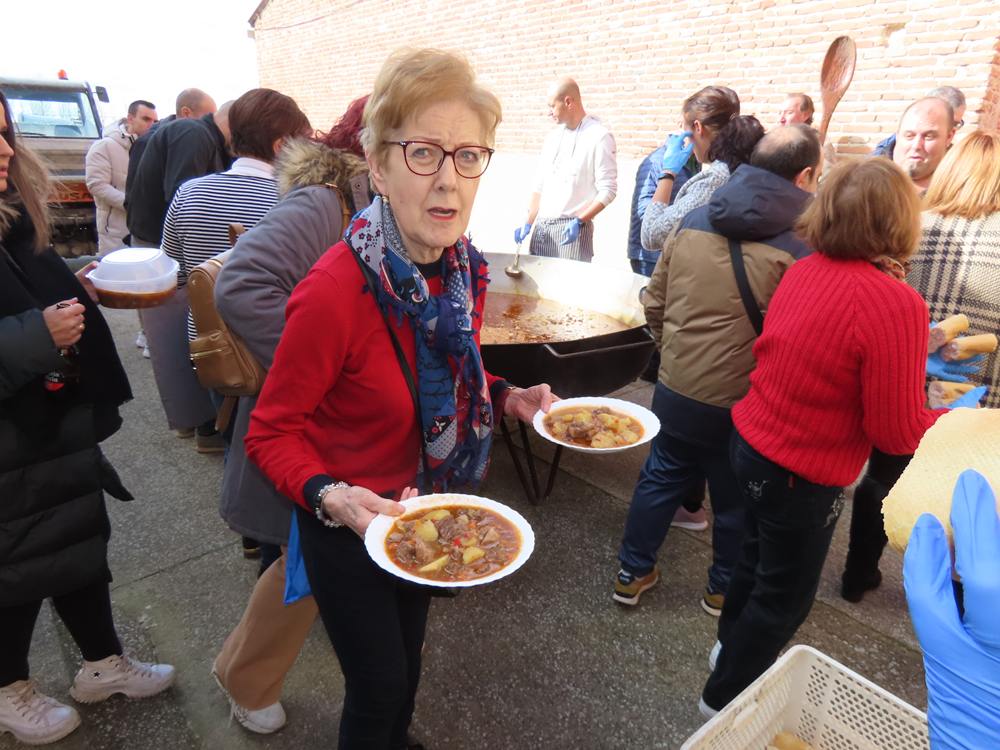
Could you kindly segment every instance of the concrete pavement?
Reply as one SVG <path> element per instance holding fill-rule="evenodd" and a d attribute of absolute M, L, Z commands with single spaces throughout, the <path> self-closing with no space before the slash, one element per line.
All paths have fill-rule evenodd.
<path fill-rule="evenodd" d="M 677 748 L 701 723 L 696 707 L 717 622 L 700 610 L 699 599 L 710 560 L 710 534 L 672 530 L 659 558 L 664 580 L 632 610 L 613 604 L 610 596 L 617 549 L 633 484 L 646 452 L 641 449 L 594 458 L 577 453 L 565 454 L 552 497 L 540 507 L 531 506 L 520 491 L 505 447 L 498 441 L 489 478 L 479 493 L 515 506 L 536 529 L 536 552 L 523 569 L 509 579 L 433 603 L 414 731 L 430 750 L 474 748 Z M 136 396 L 124 409 L 125 427 L 107 443 L 105 450 L 138 500 L 129 505 L 108 499 L 114 529 L 110 551 L 115 615 L 126 650 L 141 659 L 169 662 L 178 668 L 178 684 L 167 693 L 141 702 L 116 697 L 98 706 L 78 706 L 85 724 L 56 747 L 77 750 L 143 750 L 147 748 L 334 748 L 344 683 L 322 628 L 317 624 L 286 684 L 283 702 L 290 718 L 287 728 L 272 737 L 253 736 L 228 719 L 228 706 L 208 673 L 212 658 L 241 615 L 254 581 L 257 564 L 241 559 L 239 538 L 226 528 L 216 512 L 222 458 L 196 454 L 192 440 L 179 440 L 167 430 L 149 364 L 133 345 L 138 322 L 133 312 L 106 311 Z M 898 555 L 889 552 L 882 568 L 886 582 L 860 605 L 846 604 L 837 593 L 850 518 L 844 511 L 815 608 L 795 639 L 824 651 L 914 705 L 925 707 L 922 666 L 905 609 Z M 32 672 L 44 692 L 71 703 L 67 689 L 79 662 L 75 646 L 47 603 L 40 617 L 31 654 Z M 648 405 L 652 387 L 636 383 L 618 395 Z M 535 435 L 531 440 L 541 457 L 551 456 L 550 446 Z M 9 735 L 1 735 L 0 750 L 17 747 Z"/>

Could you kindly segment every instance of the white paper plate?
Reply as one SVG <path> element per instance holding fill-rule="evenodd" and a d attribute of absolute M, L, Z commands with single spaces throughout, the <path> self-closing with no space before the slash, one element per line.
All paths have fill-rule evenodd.
<path fill-rule="evenodd" d="M 484 577 L 466 581 L 452 581 L 434 580 L 414 575 L 396 565 L 389 557 L 385 548 L 385 540 L 398 516 L 378 515 L 367 528 L 364 540 L 365 546 L 370 556 L 377 565 L 388 572 L 406 580 L 429 586 L 444 587 L 470 587 L 490 583 L 513 573 L 527 561 L 534 549 L 534 534 L 532 528 L 523 516 L 511 508 L 501 503 L 477 496 L 453 493 L 440 493 L 411 498 L 402 503 L 407 509 L 405 515 L 418 511 L 427 510 L 442 506 L 459 505 L 487 509 L 501 516 L 516 527 L 521 537 L 521 547 L 516 557 L 502 569 Z"/>
<path fill-rule="evenodd" d="M 578 397 L 560 400 L 552 405 L 549 414 L 553 414 L 567 407 L 592 406 L 605 406 L 634 418 L 640 423 L 643 429 L 643 436 L 636 442 L 628 445 L 609 448 L 588 448 L 560 440 L 550 434 L 544 427 L 543 419 L 546 415 L 541 411 L 536 412 L 533 421 L 533 427 L 540 435 L 551 442 L 571 449 L 588 453 L 611 453 L 631 449 L 651 441 L 660 431 L 660 423 L 656 415 L 646 408 L 628 401 L 602 397 Z"/>

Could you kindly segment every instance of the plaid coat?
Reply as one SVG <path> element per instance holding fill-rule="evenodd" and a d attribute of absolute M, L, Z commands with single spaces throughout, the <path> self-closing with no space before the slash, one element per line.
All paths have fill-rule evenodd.
<path fill-rule="evenodd" d="M 923 235 L 906 280 L 927 302 L 932 320 L 940 320 L 953 314 L 964 313 L 970 320 L 969 335 L 1000 332 L 1000 212 L 975 220 L 944 216 L 926 211 L 923 216 Z M 983 407 L 1000 408 L 1000 356 L 994 352 L 987 359 L 985 366 L 972 380 L 989 388 Z"/>

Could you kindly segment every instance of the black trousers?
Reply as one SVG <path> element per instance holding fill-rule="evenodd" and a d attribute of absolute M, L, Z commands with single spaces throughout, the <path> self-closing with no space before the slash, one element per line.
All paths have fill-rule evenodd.
<path fill-rule="evenodd" d="M 731 579 L 717 633 L 722 646 L 716 666 L 703 691 L 703 699 L 712 708 L 720 710 L 769 667 L 808 615 L 814 600 L 822 569 L 844 501 L 842 488 L 819 485 L 806 481 L 760 455 L 735 432 L 731 445 L 731 460 L 746 502 L 746 534 L 741 558 Z"/>
<path fill-rule="evenodd" d="M 342 750 L 399 750 L 406 747 L 406 735 L 412 716 L 421 668 L 421 655 L 430 600 L 428 588 L 408 583 L 381 570 L 371 560 L 358 536 L 346 527 L 331 529 L 324 526 L 311 514 L 299 508 L 298 520 L 301 549 L 311 587 L 323 622 L 340 664 L 345 680 L 345 697 L 341 717 L 338 747 Z"/>
<path fill-rule="evenodd" d="M 887 543 L 882 513 L 882 502 L 912 459 L 912 455 L 890 455 L 874 449 L 870 456 L 868 468 L 854 493 L 848 552 L 843 577 L 844 583 L 862 585 L 873 577 L 878 569 L 879 560 Z"/>
<path fill-rule="evenodd" d="M 87 587 L 65 595 L 51 598 L 55 609 L 87 661 L 98 661 L 113 655 L 121 655 L 122 649 L 114 627 L 108 582 L 102 580 Z M 0 608 L 0 688 L 16 681 L 29 679 L 28 655 L 34 627 L 43 599 L 28 603 Z"/>

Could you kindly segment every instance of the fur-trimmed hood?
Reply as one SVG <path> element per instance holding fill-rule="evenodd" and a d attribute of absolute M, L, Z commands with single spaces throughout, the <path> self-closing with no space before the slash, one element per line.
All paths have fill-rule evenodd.
<path fill-rule="evenodd" d="M 366 171 L 367 166 L 364 160 L 349 152 L 331 148 L 321 143 L 306 138 L 296 138 L 288 141 L 283 147 L 274 165 L 279 195 L 283 196 L 295 188 L 334 182 L 346 197 L 351 195 L 349 180 L 353 177 Z"/>

